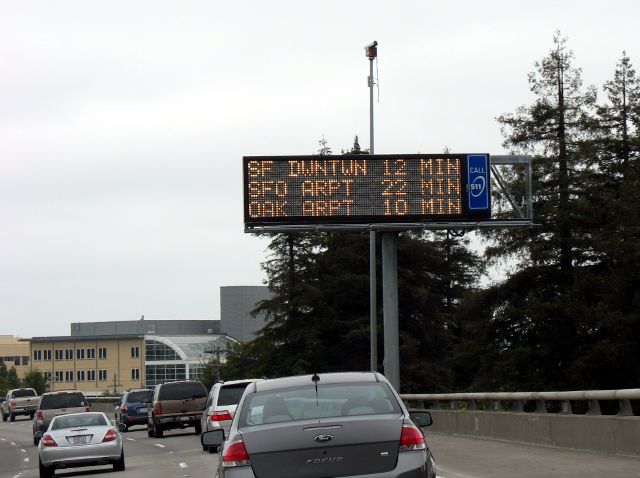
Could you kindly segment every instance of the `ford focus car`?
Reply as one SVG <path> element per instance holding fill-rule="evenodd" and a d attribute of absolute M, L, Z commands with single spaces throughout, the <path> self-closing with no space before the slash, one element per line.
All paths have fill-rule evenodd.
<path fill-rule="evenodd" d="M 385 478 L 436 478 L 435 464 L 420 427 L 431 425 L 431 415 L 425 411 L 409 413 L 396 392 L 382 374 L 368 372 L 364 373 L 338 373 L 289 377 L 255 382 L 248 386 L 239 404 L 228 434 L 222 429 L 202 433 L 202 445 L 212 447 L 221 445 L 219 463 L 216 476 L 220 478 L 320 478 L 332 477 Z"/>
<path fill-rule="evenodd" d="M 112 465 L 115 471 L 123 471 L 125 467 L 125 462 L 122 438 L 119 432 L 111 423 L 105 414 L 101 412 L 86 412 L 55 416 L 38 444 L 40 477 L 45 478 L 52 477 L 56 469 L 60 469 L 98 465 Z"/>

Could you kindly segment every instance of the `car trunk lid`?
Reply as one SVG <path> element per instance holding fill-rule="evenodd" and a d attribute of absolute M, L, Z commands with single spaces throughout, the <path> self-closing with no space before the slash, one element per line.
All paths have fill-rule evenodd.
<path fill-rule="evenodd" d="M 278 478 L 322 478 L 338 476 L 361 475 L 389 472 L 396 464 L 403 422 L 403 416 L 389 415 L 343 417 L 339 419 L 323 420 L 308 420 L 250 427 L 240 430 L 251 464 L 257 478 L 273 478 L 273 470 L 278 469 Z"/>

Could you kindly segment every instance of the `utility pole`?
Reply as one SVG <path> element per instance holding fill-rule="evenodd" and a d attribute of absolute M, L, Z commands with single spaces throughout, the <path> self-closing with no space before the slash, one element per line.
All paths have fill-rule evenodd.
<path fill-rule="evenodd" d="M 376 232 L 372 228 L 370 231 L 370 365 L 371 371 L 377 371 L 377 365 L 378 361 L 377 354 L 377 298 L 376 293 L 377 289 L 376 266 Z M 370 143 L 369 154 L 374 155 L 374 113 L 373 88 L 374 84 L 373 73 L 373 63 L 377 56 L 377 40 L 365 47 L 365 51 L 370 64 L 368 81 L 368 85 L 370 92 Z"/>

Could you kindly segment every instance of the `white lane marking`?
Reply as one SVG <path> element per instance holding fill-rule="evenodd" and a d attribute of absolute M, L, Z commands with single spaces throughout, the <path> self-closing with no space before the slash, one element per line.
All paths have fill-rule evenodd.
<path fill-rule="evenodd" d="M 126 440 L 131 441 L 137 441 L 133 438 L 131 438 L 127 437 Z"/>
<path fill-rule="evenodd" d="M 161 448 L 165 448 L 165 445 L 159 444 L 158 443 L 154 444 L 154 445 Z"/>
<path fill-rule="evenodd" d="M 30 460 L 27 456 L 25 459 L 24 457 L 24 462 L 29 462 Z"/>
<path fill-rule="evenodd" d="M 11 445 L 15 446 L 17 444 L 15 442 L 11 442 L 10 441 Z"/>
<path fill-rule="evenodd" d="M 0 438 L 1 441 L 7 441 L 7 439 L 5 438 Z"/>
<path fill-rule="evenodd" d="M 179 467 L 182 468 L 188 468 L 188 464 L 186 463 L 179 463 Z"/>
<path fill-rule="evenodd" d="M 21 449 L 19 450 L 23 453 L 26 453 L 26 450 L 25 449 Z"/>

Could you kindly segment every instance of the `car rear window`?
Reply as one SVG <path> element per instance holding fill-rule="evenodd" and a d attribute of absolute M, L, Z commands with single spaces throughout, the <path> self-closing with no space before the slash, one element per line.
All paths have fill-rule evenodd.
<path fill-rule="evenodd" d="M 32 389 L 20 389 L 22 390 L 17 390 L 13 391 L 12 396 L 14 398 L 30 397 L 37 396 L 34 390 Z"/>
<path fill-rule="evenodd" d="M 62 415 L 54 418 L 51 428 L 53 430 L 78 427 L 99 426 L 104 426 L 108 425 L 105 419 L 104 415 L 96 413 L 85 413 L 77 415 Z"/>
<path fill-rule="evenodd" d="M 131 392 L 127 394 L 126 401 L 128 403 L 134 403 L 138 402 L 143 403 L 148 403 L 152 401 L 153 393 L 152 389 L 147 391 L 143 391 Z"/>
<path fill-rule="evenodd" d="M 272 423 L 333 417 L 340 417 L 364 415 L 398 414 L 402 413 L 401 407 L 386 383 L 340 383 L 342 384 L 318 384 L 317 391 L 313 385 L 277 390 L 272 390 L 250 394 L 246 397 L 242 407 L 239 425 L 243 427 Z"/>
<path fill-rule="evenodd" d="M 229 385 L 223 385 L 220 389 L 218 395 L 217 405 L 219 406 L 234 405 L 238 404 L 246 388 L 251 382 L 244 383 Z"/>
<path fill-rule="evenodd" d="M 45 395 L 42 397 L 39 408 L 45 410 L 49 409 L 72 408 L 87 406 L 87 403 L 83 394 L 81 393 L 62 393 L 64 394 Z"/>
<path fill-rule="evenodd" d="M 160 388 L 158 399 L 161 400 L 181 400 L 205 397 L 207 396 L 206 390 L 203 384 L 199 382 L 181 382 L 177 383 L 173 383 L 163 384 Z"/>

